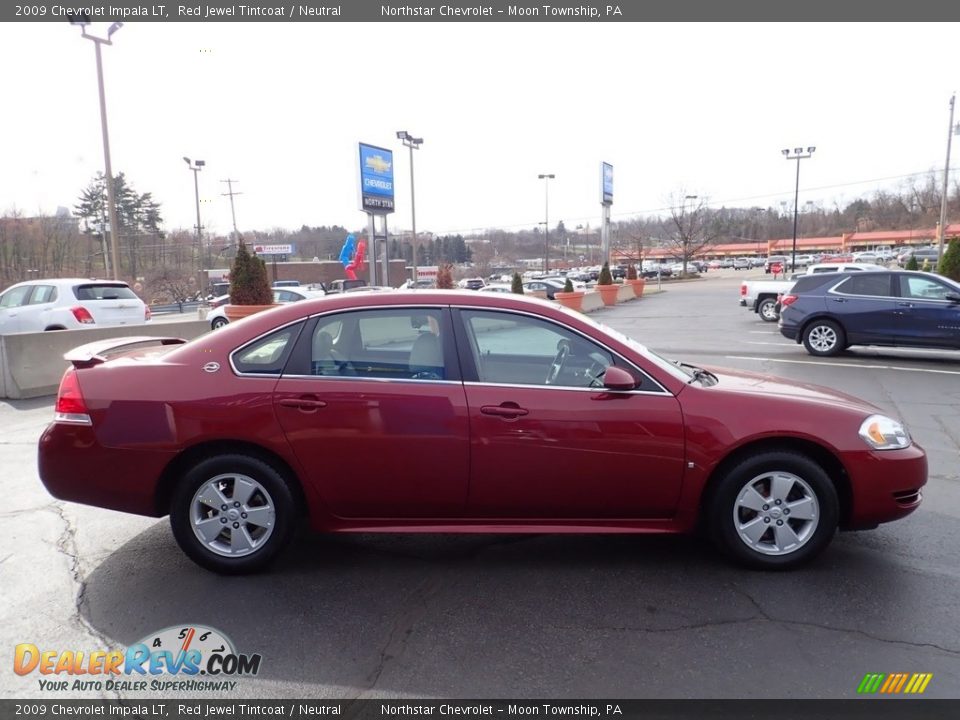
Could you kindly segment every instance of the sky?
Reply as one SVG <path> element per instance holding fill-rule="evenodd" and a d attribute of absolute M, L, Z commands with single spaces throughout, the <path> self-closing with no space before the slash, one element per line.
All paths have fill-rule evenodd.
<path fill-rule="evenodd" d="M 393 148 L 397 211 L 388 219 L 391 232 L 410 228 L 410 153 L 395 137 L 399 129 L 425 139 L 415 156 L 417 230 L 442 233 L 529 228 L 549 217 L 551 228 L 561 219 L 568 228 L 600 224 L 600 162 L 614 164 L 613 221 L 665 212 L 673 198 L 693 193 L 713 207 L 792 207 L 797 162 L 784 160 L 782 148 L 816 146 L 815 156 L 800 163 L 800 204 L 842 205 L 882 187 L 896 188 L 902 176 L 944 169 L 951 93 L 960 85 L 955 23 L 920 24 L 388 23 L 129 23 L 117 32 L 103 54 L 112 164 L 140 192 L 149 192 L 161 203 L 167 231 L 195 225 L 194 179 L 182 156 L 207 162 L 199 176 L 202 223 L 208 233 L 227 234 L 232 226 L 226 179 L 235 179 L 237 225 L 241 231 L 338 224 L 353 229 L 367 225 L 357 203 L 357 143 L 362 142 Z M 82 39 L 79 28 L 64 23 L 0 24 L 0 50 L 5 106 L 0 115 L 0 214 L 16 210 L 28 216 L 73 207 L 80 192 L 104 168 L 93 42 Z M 538 174 L 555 174 L 547 189 Z"/>

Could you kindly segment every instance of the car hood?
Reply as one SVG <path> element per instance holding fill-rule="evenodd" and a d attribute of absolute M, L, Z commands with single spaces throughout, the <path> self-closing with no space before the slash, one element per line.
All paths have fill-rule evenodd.
<path fill-rule="evenodd" d="M 720 381 L 709 390 L 733 394 L 745 394 L 779 398 L 784 400 L 842 407 L 850 410 L 862 412 L 867 415 L 876 413 L 884 414 L 883 410 L 861 399 L 834 389 L 810 383 L 803 383 L 771 375 L 725 368 L 710 368 Z"/>

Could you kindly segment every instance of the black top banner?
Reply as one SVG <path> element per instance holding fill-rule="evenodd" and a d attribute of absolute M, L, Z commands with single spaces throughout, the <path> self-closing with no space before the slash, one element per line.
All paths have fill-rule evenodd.
<path fill-rule="evenodd" d="M 0 5 L 0 21 L 67 21 L 110 22 L 123 21 L 178 22 L 628 22 L 677 21 L 842 21 L 859 23 L 866 21 L 947 21 L 960 19 L 960 3 L 949 3 L 942 0 L 915 0 L 909 3 L 896 3 L 889 0 L 804 0 L 800 2 L 771 2 L 767 0 L 609 0 L 605 2 L 483 2 L 401 2 L 377 0 L 346 0 L 339 2 L 276 0 L 248 0 L 244 2 L 209 0 L 156 4 L 131 0 L 65 0 L 58 2 L 47 0 Z M 865 30 L 852 26 L 851 35 L 860 36 Z"/>

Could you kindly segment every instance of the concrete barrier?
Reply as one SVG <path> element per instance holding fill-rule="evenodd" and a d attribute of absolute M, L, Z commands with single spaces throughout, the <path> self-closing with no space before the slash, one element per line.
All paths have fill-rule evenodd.
<path fill-rule="evenodd" d="M 124 336 L 178 337 L 190 340 L 210 330 L 207 321 L 193 319 L 174 322 L 122 327 L 12 334 L 0 336 L 0 398 L 23 399 L 55 394 L 64 371 L 69 364 L 62 356 L 73 348 L 98 340 Z"/>

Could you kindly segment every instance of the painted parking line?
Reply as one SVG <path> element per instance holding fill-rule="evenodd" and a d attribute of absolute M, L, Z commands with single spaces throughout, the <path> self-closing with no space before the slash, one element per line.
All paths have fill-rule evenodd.
<path fill-rule="evenodd" d="M 960 375 L 960 371 L 923 368 L 917 368 L 898 366 L 867 364 L 841 363 L 821 361 L 780 359 L 765 357 L 741 356 L 728 356 L 724 359 L 751 360 L 755 361 L 819 365 L 824 366 L 856 369 L 860 370 L 865 369 L 891 370 L 913 372 L 954 375 Z"/>

